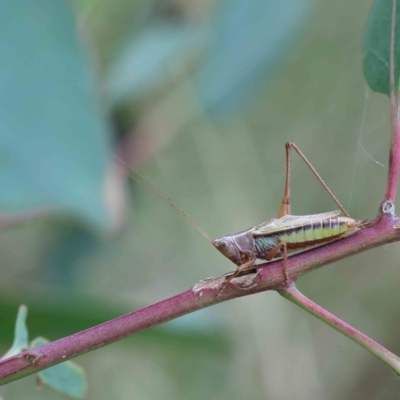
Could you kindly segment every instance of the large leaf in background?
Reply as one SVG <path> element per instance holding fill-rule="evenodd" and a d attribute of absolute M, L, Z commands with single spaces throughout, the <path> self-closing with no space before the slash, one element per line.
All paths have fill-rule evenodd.
<path fill-rule="evenodd" d="M 0 6 L 0 198 L 0 207 L 3 211 L 12 212 L 45 207 L 63 209 L 103 228 L 109 221 L 102 199 L 106 160 L 109 156 L 107 152 L 107 123 L 96 102 L 92 74 L 78 39 L 75 23 L 69 4 L 63 0 L 22 0 L 2 2 Z"/>
<path fill-rule="evenodd" d="M 207 111 L 221 115 L 238 111 L 251 99 L 262 81 L 270 76 L 274 69 L 290 49 L 307 17 L 310 4 L 309 0 L 223 0 L 211 26 L 215 32 L 214 44 L 205 55 L 203 64 L 200 68 L 196 82 L 200 97 Z"/>
<path fill-rule="evenodd" d="M 117 103 L 130 98 L 135 99 L 160 85 L 171 76 L 171 72 L 185 62 L 191 56 L 199 52 L 206 40 L 206 32 L 203 26 L 194 23 L 174 20 L 170 21 L 159 19 L 150 24 L 139 33 L 135 32 L 131 40 L 127 42 L 110 71 L 108 82 L 108 90 L 113 102 Z"/>
<path fill-rule="evenodd" d="M 385 94 L 390 95 L 390 79 L 389 75 L 390 53 L 391 19 L 392 17 L 392 1 L 388 0 L 376 0 L 371 10 L 364 39 L 363 48 L 365 54 L 364 61 L 364 74 L 367 81 L 372 90 Z M 395 78 L 396 86 L 398 86 L 400 67 L 400 2 L 397 2 L 396 17 L 395 52 Z"/>

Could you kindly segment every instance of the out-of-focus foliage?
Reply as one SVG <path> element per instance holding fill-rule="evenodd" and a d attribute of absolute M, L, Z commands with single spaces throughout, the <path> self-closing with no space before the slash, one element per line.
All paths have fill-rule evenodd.
<path fill-rule="evenodd" d="M 130 40 L 117 60 L 110 75 L 109 90 L 114 101 L 119 101 L 127 97 L 136 98 L 158 87 L 168 79 L 173 71 L 188 69 L 188 61 L 196 56 L 200 58 L 194 74 L 195 89 L 202 105 L 209 113 L 216 115 L 225 115 L 240 111 L 253 99 L 260 83 L 273 76 L 274 69 L 287 54 L 308 14 L 309 0 L 287 0 L 279 1 L 251 0 L 244 2 L 240 0 L 225 0 L 220 3 L 209 19 L 196 17 L 188 12 L 173 16 L 166 14 L 153 19 L 144 29 L 134 31 Z"/>
<path fill-rule="evenodd" d="M 275 76 L 275 69 L 287 55 L 296 42 L 296 38 L 308 17 L 309 1 L 288 0 L 276 1 L 254 0 L 245 1 L 239 0 L 225 0 L 220 3 L 210 26 L 213 40 L 200 65 L 195 80 L 200 100 L 206 110 L 214 115 L 226 115 L 241 111 L 251 103 L 261 83 L 265 82 Z"/>
<path fill-rule="evenodd" d="M 382 0 L 376 0 L 371 10 L 367 26 L 364 42 L 364 51 L 365 55 L 364 62 L 364 73 L 368 83 L 372 90 L 389 95 L 390 87 L 389 67 L 390 61 L 390 44 L 392 11 L 392 1 Z M 395 85 L 398 87 L 400 76 L 400 41 L 395 41 Z M 396 37 L 398 37 L 400 30 L 400 4 L 397 3 L 396 20 Z"/>
<path fill-rule="evenodd" d="M 61 209 L 99 227 L 105 228 L 111 221 L 103 199 L 104 180 L 107 156 L 107 124 L 94 97 L 94 70 L 88 66 L 89 58 L 80 45 L 72 12 L 68 3 L 62 0 L 42 0 L 35 2 L 24 0 L 20 2 L 7 2 L 0 5 L 0 126 L 0 207 L 4 212 L 14 213 L 37 208 Z"/>
<path fill-rule="evenodd" d="M 75 398 L 83 398 L 86 392 L 86 373 L 77 364 L 71 361 L 67 361 L 37 373 L 41 384 L 43 383 L 51 387 L 57 391 L 68 395 Z M 44 345 L 50 341 L 42 337 L 38 337 L 29 344 L 29 336 L 26 324 L 27 313 L 28 309 L 23 305 L 19 307 L 16 323 L 13 343 L 11 347 L 0 359 L 5 359 L 13 356 L 25 350 Z"/>
<path fill-rule="evenodd" d="M 22 304 L 19 308 L 16 321 L 13 342 L 11 347 L 4 355 L 0 357 L 4 359 L 11 357 L 29 348 L 29 342 L 28 344 L 29 337 L 27 328 L 26 324 L 27 312 L 27 307 Z"/>
<path fill-rule="evenodd" d="M 279 9 L 281 1 L 151 0 L 81 0 L 74 2 L 78 36 L 88 57 L 99 73 L 97 87 L 102 103 L 109 107 L 113 138 L 103 139 L 118 142 L 117 155 L 137 167 L 214 237 L 244 229 L 277 215 L 284 187 L 284 142 L 296 142 L 355 219 L 374 218 L 385 186 L 389 133 L 388 98 L 373 95 L 366 86 L 362 71 L 362 41 L 372 0 L 296 2 L 299 18 L 295 20 L 290 8 L 282 23 L 290 26 L 263 25 L 263 10 L 268 7 Z M 189 315 L 81 357 L 76 361 L 88 371 L 88 399 L 256 399 L 398 399 L 398 381 L 394 375 L 365 351 L 271 292 L 230 302 Z M 4 353 L 11 342 L 17 306 L 24 302 L 30 309 L 30 334 L 55 340 L 187 289 L 199 280 L 235 269 L 228 260 L 223 259 L 182 217 L 142 188 L 131 184 L 124 228 L 113 238 L 94 236 L 91 230 L 68 219 L 42 218 L 19 228 L 0 232 L 0 346 Z M 398 248 L 394 244 L 348 259 L 302 277 L 298 284 L 307 296 L 399 354 L 397 317 L 400 310 L 398 261 Z M 297 157 L 293 157 L 292 197 L 294 214 L 308 214 L 332 210 L 335 206 Z M 124 174 L 95 144 L 87 149 L 87 136 L 69 143 L 73 131 L 63 132 L 66 143 L 76 156 L 84 152 L 87 162 L 107 163 L 102 183 L 110 203 L 123 215 L 120 195 Z M 5 400 L 66 398 L 46 387 L 36 393 L 33 376 L 0 388 L 0 394 Z M 223 95 L 220 110 L 203 100 L 200 76 L 211 78 L 201 81 Z M 57 25 L 67 35 L 73 35 L 71 15 L 66 11 Z M 201 73 L 216 61 L 224 63 L 208 70 L 216 75 Z M 76 107 L 63 98 L 65 112 Z M 35 160 L 46 157 L 47 142 Z M 56 52 L 69 53 L 61 40 Z M 111 93 L 111 82 L 118 82 L 119 89 Z M 18 69 L 10 75 L 10 83 L 18 77 Z M 25 79 L 35 81 L 28 67 Z M 53 36 L 41 35 L 44 41 L 56 40 Z M 224 51 L 233 57 L 230 63 L 222 55 Z M 89 130 L 86 135 L 101 135 L 98 131 Z M 249 17 L 256 21 L 253 32 Z M 45 172 L 34 176 L 44 180 Z M 248 4 L 247 12 L 237 11 Z M 47 5 L 49 16 L 54 5 Z M 276 34 L 265 34 L 276 27 Z M 30 3 L 41 9 L 39 1 Z M 39 49 L 33 53 L 40 61 Z M 64 180 L 71 175 L 65 169 Z"/>
<path fill-rule="evenodd" d="M 199 51 L 204 45 L 207 32 L 204 27 L 194 23 L 185 22 L 167 21 L 160 19 L 153 22 L 141 31 L 132 37 L 132 41 L 128 43 L 116 61 L 110 74 L 108 91 L 113 102 L 118 103 L 127 97 L 137 99 L 161 85 L 171 75 L 171 71 L 178 68 Z"/>

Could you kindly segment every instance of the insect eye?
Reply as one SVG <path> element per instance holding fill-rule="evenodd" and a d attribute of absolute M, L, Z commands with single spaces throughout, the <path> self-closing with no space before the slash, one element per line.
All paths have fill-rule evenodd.
<path fill-rule="evenodd" d="M 229 245 L 227 241 L 224 240 L 219 243 L 219 248 L 224 251 L 227 250 Z"/>

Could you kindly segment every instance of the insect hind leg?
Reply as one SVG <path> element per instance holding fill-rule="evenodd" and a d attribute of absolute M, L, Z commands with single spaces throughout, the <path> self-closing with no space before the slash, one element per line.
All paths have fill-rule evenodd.
<path fill-rule="evenodd" d="M 271 261 L 273 258 L 277 256 L 278 252 L 281 252 L 283 247 L 283 269 L 284 281 L 284 285 L 287 286 L 289 285 L 289 278 L 287 270 L 287 246 L 286 242 L 281 241 L 283 242 L 279 242 L 269 253 L 268 252 L 265 258 L 267 261 Z"/>
<path fill-rule="evenodd" d="M 284 194 L 281 205 L 278 215 L 278 219 L 286 215 L 291 214 L 290 195 L 290 178 L 291 172 L 290 143 L 286 143 L 285 147 L 286 151 L 286 172 L 285 189 Z"/>
<path fill-rule="evenodd" d="M 279 218 L 291 213 L 290 200 L 290 179 L 291 165 L 290 150 L 294 149 L 299 156 L 306 164 L 334 201 L 346 217 L 350 217 L 346 210 L 330 189 L 326 184 L 319 174 L 299 148 L 297 145 L 292 142 L 288 142 L 285 144 L 286 154 L 286 180 L 284 196 L 282 202 L 278 217 Z"/>

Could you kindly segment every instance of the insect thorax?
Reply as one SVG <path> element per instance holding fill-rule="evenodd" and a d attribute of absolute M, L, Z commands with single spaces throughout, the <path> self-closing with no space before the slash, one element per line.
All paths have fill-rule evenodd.
<path fill-rule="evenodd" d="M 255 247 L 257 254 L 257 258 L 259 258 L 264 259 L 267 253 L 268 253 L 273 249 L 274 249 L 277 243 L 276 239 L 275 238 L 263 237 L 258 237 L 256 238 L 255 239 Z"/>

